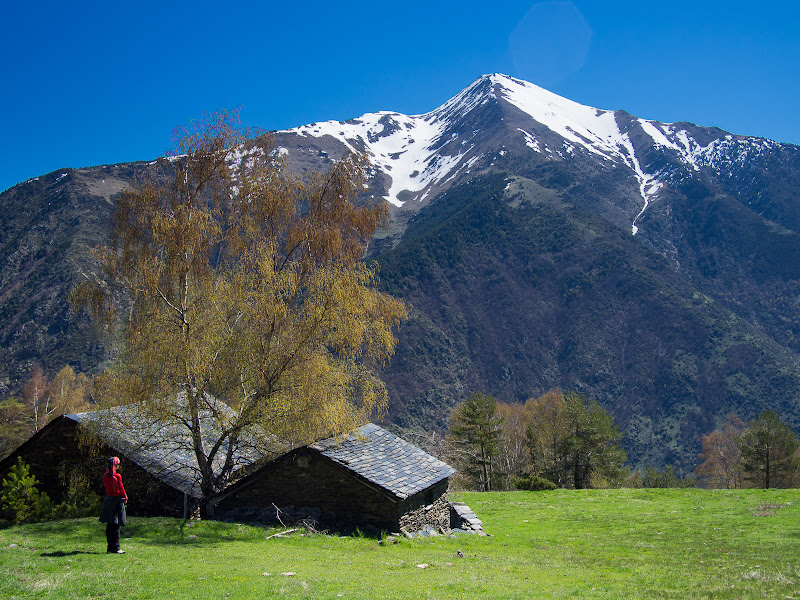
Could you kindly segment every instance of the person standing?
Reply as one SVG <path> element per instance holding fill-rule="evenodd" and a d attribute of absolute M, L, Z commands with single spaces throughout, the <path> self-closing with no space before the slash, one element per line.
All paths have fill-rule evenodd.
<path fill-rule="evenodd" d="M 126 552 L 120 549 L 120 527 L 126 524 L 126 514 L 125 505 L 128 499 L 122 481 L 122 477 L 117 471 L 120 461 L 118 457 L 110 457 L 107 462 L 106 470 L 103 479 L 106 495 L 101 509 L 100 522 L 106 523 L 107 553 L 121 554 Z"/>

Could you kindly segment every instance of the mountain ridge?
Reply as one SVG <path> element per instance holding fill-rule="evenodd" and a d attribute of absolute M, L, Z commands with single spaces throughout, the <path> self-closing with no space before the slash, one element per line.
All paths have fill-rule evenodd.
<path fill-rule="evenodd" d="M 276 132 L 276 143 L 302 171 L 308 164 L 299 154 L 318 152 L 324 158 L 338 158 L 347 151 L 365 152 L 374 163 L 372 193 L 389 201 L 402 231 L 403 214 L 414 214 L 432 198 L 475 170 L 489 167 L 498 154 L 505 154 L 509 146 L 540 154 L 539 160 L 568 160 L 576 150 L 596 159 L 596 172 L 621 166 L 630 179 L 625 190 L 620 189 L 618 222 L 624 216 L 633 235 L 639 232 L 638 223 L 666 184 L 676 186 L 704 168 L 722 170 L 732 162 L 746 163 L 753 155 L 788 145 L 760 138 L 738 136 L 716 128 L 703 127 L 684 122 L 666 123 L 638 118 L 622 110 L 612 111 L 581 105 L 529 83 L 501 74 L 484 75 L 433 111 L 413 116 L 389 111 L 369 113 L 347 121 L 327 121 Z"/>
<path fill-rule="evenodd" d="M 484 391 L 506 401 L 520 401 L 557 386 L 597 397 L 629 432 L 625 442 L 634 464 L 673 464 L 688 472 L 696 458 L 699 435 L 709 432 L 728 410 L 747 418 L 764 407 L 775 407 L 797 427 L 800 420 L 800 147 L 681 122 L 667 124 L 581 105 L 517 79 L 495 74 L 483 76 L 431 112 L 411 116 L 385 111 L 272 133 L 275 148 L 294 170 L 321 169 L 351 150 L 366 152 L 373 161 L 364 200 L 390 202 L 390 228 L 377 234 L 367 256 L 380 264 L 382 285 L 411 304 L 413 319 L 401 327 L 396 358 L 383 373 L 391 396 L 390 417 L 395 427 L 423 430 L 445 426 L 449 409 L 473 391 Z M 0 396 L 17 389 L 36 361 L 52 374 L 67 362 L 82 371 L 96 370 L 109 354 L 86 319 L 69 313 L 67 290 L 90 266 L 86 250 L 108 240 L 108 218 L 117 192 L 156 164 L 142 162 L 62 170 L 24 182 L 0 194 L 4 226 L 0 232 L 0 365 Z"/>

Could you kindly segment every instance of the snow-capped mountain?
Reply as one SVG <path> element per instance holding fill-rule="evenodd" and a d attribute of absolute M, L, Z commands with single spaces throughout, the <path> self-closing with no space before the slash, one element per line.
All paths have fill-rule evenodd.
<path fill-rule="evenodd" d="M 397 427 L 427 431 L 446 426 L 450 408 L 476 390 L 506 401 L 521 401 L 554 388 L 580 391 L 606 405 L 627 434 L 625 443 L 633 464 L 671 464 L 690 470 L 699 450 L 699 439 L 731 410 L 746 418 L 770 408 L 800 427 L 800 174 L 800 147 L 685 123 L 660 123 L 628 114 L 584 106 L 517 79 L 495 74 L 483 76 L 439 107 L 420 116 L 378 111 L 344 122 L 328 121 L 274 133 L 275 151 L 286 155 L 293 170 L 320 169 L 350 151 L 365 152 L 373 162 L 366 196 L 390 202 L 390 228 L 377 234 L 367 256 L 379 262 L 381 286 L 408 302 L 413 317 L 400 328 L 396 355 L 382 374 L 390 394 L 389 420 Z M 52 376 L 67 363 L 83 373 L 95 369 L 108 356 L 86 319 L 69 312 L 68 291 L 89 264 L 89 248 L 108 242 L 108 217 L 117 194 L 158 163 L 141 162 L 57 171 L 22 183 L 0 194 L 0 262 L 0 400 L 19 389 L 36 362 Z M 231 162 L 263 158 L 240 149 L 230 155 Z"/>
<path fill-rule="evenodd" d="M 334 156 L 346 151 L 365 152 L 373 163 L 377 180 L 384 182 L 378 194 L 394 206 L 414 210 L 473 170 L 487 167 L 513 149 L 519 158 L 528 153 L 528 162 L 580 160 L 597 163 L 594 168 L 604 171 L 617 167 L 625 169 L 633 185 L 628 212 L 629 227 L 634 236 L 638 231 L 638 222 L 666 184 L 674 185 L 705 168 L 723 170 L 730 161 L 744 163 L 751 154 L 766 151 L 780 144 L 766 140 L 736 136 L 717 129 L 705 129 L 686 123 L 667 124 L 634 117 L 623 111 L 603 110 L 578 104 L 530 83 L 501 74 L 484 75 L 437 109 L 423 115 L 406 115 L 394 112 L 369 113 L 348 121 L 331 121 L 307 125 L 279 133 L 278 142 L 291 155 L 318 154 L 323 146 Z"/>

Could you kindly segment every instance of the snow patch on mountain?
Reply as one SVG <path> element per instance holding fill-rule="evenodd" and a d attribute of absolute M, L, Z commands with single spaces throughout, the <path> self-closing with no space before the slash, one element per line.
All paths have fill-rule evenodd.
<path fill-rule="evenodd" d="M 520 128 L 517 129 L 524 135 L 526 145 L 535 151 L 541 153 L 542 151 L 539 143 L 537 139 L 533 135 L 526 131 Z"/>
<path fill-rule="evenodd" d="M 639 183 L 640 193 L 644 201 L 644 205 L 641 210 L 633 220 L 631 227 L 632 235 L 636 235 L 638 231 L 637 221 L 641 218 L 663 185 L 656 176 L 645 173 L 636 157 L 634 149 L 629 137 L 625 134 L 621 139 L 621 143 L 627 151 L 625 161 L 634 172 Z"/>
<path fill-rule="evenodd" d="M 573 155 L 577 145 L 607 161 L 622 162 L 632 170 L 639 184 L 640 193 L 644 203 L 643 208 L 634 219 L 631 226 L 633 236 L 638 232 L 637 222 L 657 195 L 662 186 L 656 174 L 647 174 L 639 162 L 629 135 L 621 131 L 614 112 L 585 106 L 559 96 L 533 84 L 506 76 L 496 74 L 490 76 L 493 83 L 499 88 L 501 97 L 566 140 L 564 148 L 567 155 Z M 656 134 L 664 144 L 674 145 L 653 126 L 644 130 L 652 137 Z M 526 143 L 530 146 L 528 133 L 520 129 L 526 137 Z"/>
<path fill-rule="evenodd" d="M 399 196 L 401 192 L 420 192 L 434 185 L 450 180 L 474 164 L 475 157 L 467 158 L 474 146 L 464 140 L 461 153 L 449 155 L 439 152 L 440 142 L 448 125 L 456 112 L 462 113 L 487 100 L 468 93 L 472 88 L 468 88 L 438 109 L 424 115 L 409 116 L 394 112 L 369 113 L 353 120 L 344 122 L 332 121 L 303 126 L 288 131 L 297 135 L 320 138 L 329 135 L 341 141 L 352 152 L 365 152 L 375 167 L 389 176 L 391 180 L 385 199 L 397 206 L 404 205 Z M 426 197 L 426 192 L 419 200 Z"/>
<path fill-rule="evenodd" d="M 499 74 L 489 76 L 492 82 L 501 89 L 501 97 L 555 133 L 566 139 L 607 160 L 613 160 L 620 155 L 619 147 L 621 135 L 613 112 L 600 110 L 582 105 L 552 93 L 533 84 Z"/>
<path fill-rule="evenodd" d="M 766 153 L 780 147 L 781 143 L 761 138 L 735 138 L 729 135 L 722 139 L 715 140 L 705 147 L 698 154 L 698 164 L 712 168 L 719 174 L 732 176 L 734 172 L 745 166 L 749 163 L 761 157 Z"/>
<path fill-rule="evenodd" d="M 687 131 L 672 124 L 660 123 L 638 119 L 639 123 L 643 129 L 651 138 L 656 146 L 672 150 L 679 160 L 696 172 L 700 172 L 701 166 L 707 166 L 707 156 L 720 141 L 716 139 L 704 147 L 691 137 Z M 729 140 L 733 137 L 728 135 L 725 139 Z"/>

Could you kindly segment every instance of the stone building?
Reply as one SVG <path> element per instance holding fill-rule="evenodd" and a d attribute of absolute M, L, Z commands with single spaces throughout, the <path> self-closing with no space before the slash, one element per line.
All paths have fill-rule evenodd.
<path fill-rule="evenodd" d="M 86 430 L 81 430 L 80 419 L 73 415 L 65 415 L 56 418 L 40 430 L 0 463 L 0 481 L 6 476 L 19 457 L 29 465 L 31 474 L 39 481 L 37 488 L 46 493 L 53 500 L 57 502 L 63 499 L 69 486 L 81 481 L 100 496 L 104 494 L 102 480 L 107 456 L 118 456 L 120 460 L 119 472 L 123 475 L 124 484 L 129 497 L 128 510 L 138 515 L 153 516 L 183 516 L 184 504 L 193 505 L 197 503 L 188 487 L 174 481 L 167 482 L 153 474 L 118 449 L 88 435 Z"/>
<path fill-rule="evenodd" d="M 128 510 L 134 515 L 187 517 L 195 513 L 200 499 L 200 474 L 188 433 L 184 427 L 149 418 L 126 405 L 106 410 L 64 415 L 54 419 L 0 463 L 0 482 L 19 458 L 30 465 L 30 471 L 39 482 L 38 488 L 57 502 L 63 499 L 67 489 L 81 480 L 99 495 L 105 494 L 102 482 L 106 458 L 118 455 L 125 488 L 129 497 Z M 245 438 L 234 457 L 236 470 L 275 456 L 286 448 L 266 453 Z M 215 428 L 210 416 L 206 415 L 208 431 Z"/>
<path fill-rule="evenodd" d="M 211 499 L 216 516 L 275 514 L 276 507 L 292 507 L 333 528 L 375 527 L 380 530 L 399 531 L 402 526 L 415 531 L 427 525 L 446 528 L 451 524 L 447 490 L 454 468 L 374 424 L 368 424 L 344 436 L 331 438 L 286 452 L 285 447 L 275 442 L 270 456 L 253 443 L 238 450 L 237 468 L 252 469 L 264 465 Z M 199 505 L 199 472 L 185 430 L 145 418 L 124 406 L 110 410 L 66 415 L 54 419 L 0 463 L 0 481 L 21 456 L 39 482 L 38 487 L 58 503 L 68 487 L 81 477 L 99 495 L 103 494 L 102 477 L 107 456 L 120 456 L 120 469 L 129 498 L 128 510 L 132 515 L 190 517 Z"/>
<path fill-rule="evenodd" d="M 367 424 L 345 436 L 331 438 L 293 450 L 272 461 L 215 496 L 212 501 L 216 516 L 240 515 L 262 516 L 280 508 L 290 506 L 297 512 L 316 517 L 323 525 L 336 527 L 369 526 L 385 531 L 417 530 L 426 525 L 445 528 L 450 526 L 450 512 L 447 493 L 450 476 L 455 472 L 453 468 L 406 441 L 373 424 Z"/>

